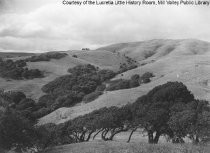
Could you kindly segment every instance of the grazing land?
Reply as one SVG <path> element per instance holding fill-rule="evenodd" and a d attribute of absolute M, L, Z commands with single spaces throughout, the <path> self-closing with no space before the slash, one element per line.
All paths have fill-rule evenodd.
<path fill-rule="evenodd" d="M 151 145 L 144 143 L 135 142 L 129 143 L 113 141 L 111 142 L 103 142 L 99 141 L 97 142 L 90 142 L 75 144 L 65 145 L 56 147 L 45 152 L 48 153 L 209 153 L 210 151 L 210 147 L 206 146 L 195 146 L 188 144 L 182 145 L 162 144 L 155 145 Z"/>

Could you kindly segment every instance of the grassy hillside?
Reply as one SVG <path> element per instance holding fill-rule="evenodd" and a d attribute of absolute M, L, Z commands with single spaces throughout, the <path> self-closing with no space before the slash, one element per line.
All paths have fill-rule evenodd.
<path fill-rule="evenodd" d="M 121 106 L 127 103 L 132 103 L 140 96 L 146 93 L 154 87 L 167 82 L 168 81 L 180 81 L 187 85 L 188 89 L 192 91 L 196 98 L 210 100 L 210 43 L 198 40 L 166 40 L 158 39 L 148 41 L 129 43 L 116 44 L 103 47 L 93 51 L 81 51 L 79 50 L 67 51 L 68 56 L 57 60 L 53 59 L 49 61 L 35 62 L 27 62 L 27 67 L 30 69 L 39 69 L 45 72 L 45 77 L 31 80 L 18 80 L 4 79 L 0 78 L 0 88 L 7 90 L 20 90 L 26 93 L 27 96 L 37 99 L 43 94 L 41 87 L 51 81 L 60 76 L 67 74 L 67 69 L 81 64 L 91 64 L 102 69 L 110 69 L 115 71 L 119 70 L 120 66 L 124 63 L 128 64 L 127 56 L 136 60 L 138 67 L 134 69 L 127 71 L 122 74 L 117 75 L 114 79 L 129 79 L 132 75 L 137 74 L 141 75 L 146 72 L 152 72 L 155 76 L 150 83 L 142 85 L 139 87 L 130 89 L 106 92 L 97 99 L 92 102 L 87 104 L 83 104 L 70 108 L 61 108 L 50 114 L 40 119 L 39 124 L 50 123 L 48 122 L 61 123 L 78 116 L 87 113 L 105 106 Z M 20 59 L 33 55 L 35 54 L 19 53 L 0 53 L 0 57 L 9 57 L 15 59 Z"/>
<path fill-rule="evenodd" d="M 40 119 L 40 124 L 51 122 L 56 123 L 61 123 L 78 116 L 78 115 L 82 115 L 105 106 L 121 106 L 125 104 L 130 102 L 134 102 L 137 98 L 146 93 L 154 87 L 161 84 L 165 83 L 169 81 L 180 81 L 187 85 L 190 91 L 194 94 L 196 98 L 210 100 L 210 43 L 197 40 L 151 40 L 151 41 L 131 43 L 117 44 L 101 48 L 95 51 L 101 54 L 101 50 L 105 50 L 121 56 L 125 55 L 133 58 L 137 60 L 139 64 L 139 67 L 128 71 L 118 75 L 113 79 L 120 79 L 118 78 L 128 79 L 134 74 L 139 74 L 141 75 L 146 72 L 152 72 L 155 76 L 150 83 L 143 85 L 139 87 L 130 89 L 114 91 L 110 92 L 106 92 L 93 102 L 70 108 L 61 108 L 50 114 Z M 149 53 L 149 52 L 153 52 L 149 55 L 145 55 Z"/>
<path fill-rule="evenodd" d="M 46 151 L 46 153 L 209 153 L 210 151 L 210 147 L 206 146 L 196 146 L 190 145 L 184 144 L 186 145 L 181 145 L 165 144 L 151 145 L 144 143 L 135 142 L 131 143 L 118 142 L 114 141 L 110 142 L 102 142 L 98 141 L 100 142 L 91 142 L 75 144 L 66 145 L 57 147 Z"/>
<path fill-rule="evenodd" d="M 139 42 L 128 43 L 116 44 L 100 48 L 97 50 L 105 50 L 113 52 L 119 52 L 119 53 L 127 55 L 139 61 L 147 59 L 149 60 L 161 58 L 166 56 L 170 56 L 191 55 L 198 55 L 205 54 L 209 51 L 210 47 L 210 43 L 198 40 L 189 39 L 183 40 L 172 40 L 156 39 L 154 40 Z"/>
<path fill-rule="evenodd" d="M 18 52 L 0 52 L 0 57 L 3 58 L 8 58 L 21 57 L 25 57 L 35 55 L 34 53 L 30 53 Z"/>
<path fill-rule="evenodd" d="M 1 89 L 10 90 L 20 90 L 27 94 L 27 96 L 37 99 L 43 94 L 41 90 L 41 87 L 51 81 L 60 76 L 67 74 L 67 70 L 77 65 L 84 64 L 91 64 L 101 68 L 102 69 L 111 69 L 115 71 L 118 71 L 121 63 L 127 63 L 127 61 L 125 57 L 108 51 L 68 51 L 70 52 L 65 52 L 69 55 L 65 57 L 57 60 L 53 59 L 49 61 L 33 62 L 27 62 L 27 67 L 30 69 L 38 69 L 45 72 L 45 77 L 40 79 L 26 80 L 11 80 L 0 78 L 0 87 Z M 19 57 L 19 53 L 18 56 L 13 55 L 15 56 L 11 57 L 15 60 L 16 59 L 26 58 L 24 57 Z M 73 55 L 77 55 L 77 58 L 73 57 Z"/>

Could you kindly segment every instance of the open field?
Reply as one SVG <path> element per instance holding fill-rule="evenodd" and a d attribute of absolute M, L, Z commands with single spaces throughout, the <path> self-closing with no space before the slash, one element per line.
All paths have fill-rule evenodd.
<path fill-rule="evenodd" d="M 96 142 L 90 142 L 74 144 L 66 145 L 56 147 L 45 152 L 48 153 L 209 153 L 210 151 L 210 147 L 208 146 L 195 146 L 188 144 L 183 145 L 163 144 L 151 145 L 144 143 L 135 142 L 129 143 L 113 141 L 111 142 L 105 142 L 100 141 Z"/>

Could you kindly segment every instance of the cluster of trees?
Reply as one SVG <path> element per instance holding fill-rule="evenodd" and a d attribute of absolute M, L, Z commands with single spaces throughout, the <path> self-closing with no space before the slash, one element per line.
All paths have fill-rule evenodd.
<path fill-rule="evenodd" d="M 83 102 L 87 103 L 92 101 L 96 99 L 101 95 L 104 93 L 101 91 L 93 91 L 95 92 L 91 92 L 91 93 L 84 96 L 82 100 Z"/>
<path fill-rule="evenodd" d="M 52 59 L 60 59 L 68 55 L 69 54 L 57 52 L 47 52 L 49 53 L 44 53 L 39 55 L 35 55 L 30 57 L 23 60 L 19 60 L 15 61 L 8 59 L 10 60 L 2 60 L 4 59 L 0 58 L 0 75 L 2 78 L 19 80 L 24 79 L 29 79 L 40 78 L 44 77 L 44 73 L 38 69 L 29 69 L 25 66 L 27 65 L 26 62 L 32 62 L 45 61 L 49 61 Z"/>
<path fill-rule="evenodd" d="M 144 73 L 142 76 L 140 76 L 137 74 L 133 75 L 130 79 L 131 80 L 120 79 L 112 81 L 109 82 L 109 86 L 105 89 L 108 91 L 110 91 L 124 89 L 134 88 L 139 86 L 144 83 L 148 83 L 150 82 L 152 77 L 154 77 L 153 73 L 149 72 Z"/>
<path fill-rule="evenodd" d="M 123 79 L 112 81 L 108 81 L 117 74 L 111 70 L 100 70 L 96 67 L 92 65 L 89 64 L 85 65 L 79 65 L 67 70 L 70 74 L 59 77 L 52 81 L 42 87 L 42 91 L 47 93 L 38 99 L 38 104 L 42 106 L 37 114 L 41 117 L 61 107 L 71 107 L 76 104 L 83 101 L 84 103 L 90 102 L 102 95 L 104 90 L 112 91 L 113 90 L 126 89 L 136 87 L 142 83 L 146 83 L 150 81 L 150 78 L 154 76 L 152 73 L 148 72 L 141 76 L 137 75 L 133 75 L 130 80 L 123 80 Z M 107 88 L 106 86 L 107 81 L 109 85 Z"/>
<path fill-rule="evenodd" d="M 29 69 L 24 66 L 26 66 L 26 62 L 23 60 L 19 60 L 15 61 L 11 60 L 4 60 L 0 58 L 0 76 L 4 78 L 11 79 L 19 80 L 22 79 L 29 79 L 40 78 L 44 76 L 42 71 L 41 71 L 37 69 Z"/>
<path fill-rule="evenodd" d="M 50 82 L 42 87 L 42 91 L 46 93 L 46 94 L 39 98 L 38 104 L 42 105 L 43 106 L 39 113 L 45 115 L 61 107 L 70 107 L 82 101 L 83 100 L 86 102 L 93 100 L 98 97 L 102 93 L 101 89 L 103 89 L 103 83 L 107 80 L 111 79 L 112 78 L 116 75 L 114 71 L 108 70 L 100 70 L 92 65 L 88 64 L 89 65 L 79 65 L 73 68 L 70 68 L 68 71 L 70 74 L 62 76 Z"/>
<path fill-rule="evenodd" d="M 8 104 L 4 111 L 0 112 L 0 147 L 7 150 L 14 149 L 21 151 L 25 150 L 29 150 L 39 151 L 51 146 L 73 143 L 88 141 L 95 138 L 99 134 L 104 141 L 112 140 L 116 134 L 126 131 L 131 131 L 127 142 L 129 142 L 132 136 L 133 132 L 139 128 L 144 129 L 148 136 L 148 143 L 158 143 L 160 136 L 166 136 L 174 143 L 179 143 L 184 142 L 183 137 L 189 137 L 195 143 L 209 141 L 210 135 L 210 107 L 207 101 L 197 100 L 194 97 L 184 84 L 179 82 L 169 82 L 167 83 L 156 87 L 145 95 L 140 97 L 132 104 L 128 104 L 119 108 L 118 107 L 102 108 L 59 125 L 51 124 L 44 125 L 39 127 L 35 126 L 36 122 L 28 117 L 23 112 L 19 110 L 16 104 L 23 99 L 26 99 L 24 95 L 20 93 L 13 94 L 9 93 L 2 93 L 0 96 L 0 101 L 2 105 L 8 102 Z M 13 100 L 14 105 L 10 105 Z"/>
<path fill-rule="evenodd" d="M 48 113 L 50 113 L 50 111 L 45 109 L 45 105 L 41 103 L 36 103 L 33 99 L 26 97 L 26 96 L 23 92 L 19 91 L 8 91 L 6 92 L 2 90 L 1 92 L 0 90 L 0 107 L 5 108 L 9 107 L 10 108 L 15 109 L 13 110 L 17 111 L 23 116 L 28 119 L 32 121 L 36 121 L 39 118 L 47 114 Z"/>
<path fill-rule="evenodd" d="M 33 152 L 38 152 L 48 147 L 53 146 L 75 142 L 73 138 L 64 135 L 63 127 L 62 123 L 61 125 L 48 124 L 43 126 L 36 126 L 37 120 L 39 118 L 40 112 L 36 111 L 43 107 L 33 101 L 33 100 L 26 97 L 25 94 L 19 91 L 10 91 L 8 92 L 0 91 L 0 146 L 0 150 L 9 150 L 13 149 L 18 152 L 24 152 L 22 151 L 28 152 L 32 151 Z"/>
<path fill-rule="evenodd" d="M 120 63 L 120 67 L 118 72 L 119 74 L 127 71 L 130 70 L 137 68 L 138 66 L 134 64 L 131 64 L 127 65 L 126 63 L 122 63 L 121 65 Z"/>
<path fill-rule="evenodd" d="M 125 57 L 127 64 L 125 63 L 120 63 L 120 68 L 118 73 L 120 74 L 121 73 L 125 72 L 129 70 L 134 69 L 138 67 L 137 62 L 137 61 L 128 56 L 127 57 L 124 53 L 123 56 Z"/>
<path fill-rule="evenodd" d="M 137 61 L 128 56 L 124 56 L 126 55 L 123 56 L 127 59 L 128 64 L 132 64 L 137 63 Z"/>
<path fill-rule="evenodd" d="M 39 55 L 35 55 L 25 59 L 26 62 L 33 62 L 46 61 L 50 61 L 52 59 L 60 59 L 65 57 L 69 54 L 65 53 L 57 52 L 46 52 L 48 53 L 43 53 Z"/>
<path fill-rule="evenodd" d="M 175 82 L 168 82 L 168 83 L 158 86 L 153 89 L 147 94 L 137 99 L 135 103 L 124 106 L 120 108 L 116 107 L 104 108 L 97 110 L 83 116 L 81 116 L 65 123 L 65 128 L 66 134 L 74 138 L 78 142 L 88 141 L 91 137 L 94 139 L 96 135 L 100 134 L 102 139 L 106 141 L 108 140 L 112 140 L 115 135 L 121 132 L 130 130 L 131 132 L 127 142 L 129 142 L 131 138 L 133 133 L 136 129 L 141 128 L 148 134 L 148 143 L 158 143 L 160 136 L 167 136 L 173 143 L 177 143 L 184 142 L 183 138 L 187 136 L 188 137 L 193 140 L 194 143 L 203 142 L 209 140 L 210 136 L 210 109 L 209 105 L 207 101 L 197 100 L 194 97 L 183 83 Z"/>
<path fill-rule="evenodd" d="M 37 123 L 29 119 L 24 116 L 18 111 L 12 108 L 7 107 L 5 111 L 0 113 L 0 150 L 3 151 L 15 150 L 17 152 L 40 152 L 47 148 L 55 146 L 60 145 L 68 144 L 76 142 L 73 138 L 66 135 L 62 124 L 61 125 L 49 124 L 42 126 L 39 127 L 34 125 Z"/>
<path fill-rule="evenodd" d="M 126 123 L 126 120 L 131 120 L 131 116 L 130 116 L 124 112 L 129 111 L 127 107 L 119 108 L 115 107 L 112 107 L 108 108 L 102 108 L 98 110 L 92 112 L 86 115 L 82 116 L 79 117 L 65 123 L 64 130 L 68 136 L 72 137 L 77 141 L 75 142 L 80 142 L 89 141 L 91 137 L 93 140 L 97 135 L 101 134 L 101 138 L 106 141 L 108 140 L 112 140 L 116 134 L 117 134 L 124 131 L 128 131 L 129 128 Z"/>

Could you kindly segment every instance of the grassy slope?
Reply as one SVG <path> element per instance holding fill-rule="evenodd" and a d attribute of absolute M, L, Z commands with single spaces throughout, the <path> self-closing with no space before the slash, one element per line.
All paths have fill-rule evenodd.
<path fill-rule="evenodd" d="M 108 142 L 103 142 L 97 141 L 99 142 L 90 142 L 75 144 L 66 145 L 57 147 L 46 151 L 46 153 L 209 153 L 210 151 L 210 147 L 206 146 L 194 146 L 185 144 L 185 145 L 162 144 L 155 145 L 151 145 L 144 143 L 135 142 L 131 143 L 119 142 L 114 141 Z"/>
<path fill-rule="evenodd" d="M 108 51 L 74 51 L 70 52 L 66 52 L 70 55 L 66 57 L 58 60 L 52 60 L 49 62 L 31 62 L 33 63 L 28 62 L 27 64 L 29 69 L 35 69 L 37 68 L 45 72 L 46 77 L 41 79 L 25 80 L 9 80 L 0 78 L 0 88 L 7 90 L 20 90 L 24 92 L 29 96 L 35 99 L 37 99 L 43 94 L 41 90 L 41 87 L 45 84 L 53 80 L 57 77 L 67 74 L 67 72 L 68 68 L 73 67 L 80 64 L 92 64 L 101 68 L 108 68 L 114 70 L 118 70 L 121 62 L 123 63 L 127 61 L 126 60 L 125 57 L 119 55 Z M 25 58 L 23 57 L 19 57 L 19 55 L 20 54 L 16 54 L 13 56 L 10 56 L 14 58 L 12 59 L 16 59 Z M 77 58 L 73 58 L 72 55 L 76 55 L 79 57 Z M 18 57 L 14 57 L 17 55 Z"/>
<path fill-rule="evenodd" d="M 41 87 L 45 84 L 62 75 L 66 74 L 68 68 L 73 67 L 79 64 L 92 64 L 101 68 L 107 68 L 115 70 L 119 70 L 120 63 L 124 63 L 126 60 L 124 55 L 134 58 L 141 66 L 135 69 L 123 73 L 123 76 L 119 75 L 114 79 L 121 78 L 129 78 L 134 74 L 142 74 L 147 71 L 153 72 L 156 76 L 151 83 L 135 88 L 131 89 L 108 92 L 101 96 L 93 102 L 79 106 L 77 106 L 70 108 L 61 108 L 50 114 L 42 118 L 39 123 L 42 124 L 50 122 L 60 123 L 78 116 L 87 113 L 105 106 L 110 106 L 114 105 L 119 106 L 123 105 L 129 102 L 134 102 L 136 98 L 144 94 L 155 86 L 165 83 L 168 81 L 181 81 L 187 85 L 190 90 L 194 93 L 197 98 L 210 100 L 210 43 L 197 40 L 153 40 L 149 41 L 129 43 L 117 44 L 101 48 L 95 51 L 68 51 L 69 56 L 59 60 L 52 60 L 49 62 L 40 62 L 28 63 L 28 68 L 37 68 L 46 72 L 46 77 L 41 79 L 25 80 L 19 81 L 0 79 L 0 88 L 8 90 L 13 90 L 15 89 L 24 91 L 29 96 L 36 99 L 42 95 Z M 20 56 L 28 56 L 25 54 L 15 54 L 8 53 L 11 57 Z M 78 58 L 73 58 L 72 55 L 77 55 Z"/>
<path fill-rule="evenodd" d="M 114 105 L 119 106 L 123 105 L 129 102 L 133 102 L 139 97 L 147 92 L 156 86 L 167 82 L 168 81 L 180 81 L 186 84 L 188 88 L 192 91 L 196 98 L 210 100 L 210 43 L 205 42 L 197 40 L 154 40 L 150 41 L 137 43 L 121 44 L 112 45 L 107 47 L 101 48 L 98 50 L 107 50 L 113 52 L 118 52 L 127 56 L 130 56 L 136 59 L 140 64 L 144 63 L 144 65 L 132 70 L 123 73 L 123 76 L 120 75 L 113 79 L 124 78 L 129 78 L 134 74 L 142 74 L 145 72 L 149 71 L 154 73 L 156 77 L 149 83 L 136 88 L 116 91 L 108 92 L 101 96 L 93 102 L 79 106 L 77 106 L 70 108 L 61 108 L 50 114 L 42 118 L 39 123 L 42 124 L 50 122 L 57 123 L 61 123 L 73 118 L 90 112 L 94 110 L 105 106 L 109 107 Z M 149 52 L 153 52 L 149 57 L 144 55 Z"/>
<path fill-rule="evenodd" d="M 5 58 L 21 57 L 31 56 L 35 54 L 34 53 L 30 53 L 18 52 L 1 52 L 0 50 L 0 57 Z"/>

